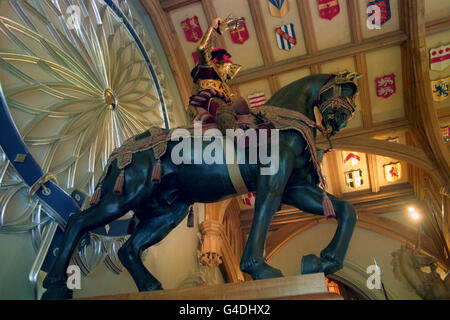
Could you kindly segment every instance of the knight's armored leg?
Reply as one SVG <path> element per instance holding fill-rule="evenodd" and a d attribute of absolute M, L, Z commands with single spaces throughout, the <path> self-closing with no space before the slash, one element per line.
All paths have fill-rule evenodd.
<path fill-rule="evenodd" d="M 118 253 L 120 261 L 127 269 L 133 278 L 137 286 L 139 291 L 149 291 L 162 289 L 161 283 L 152 275 L 142 263 L 141 252 L 147 248 L 161 241 L 174 227 L 180 223 L 187 213 L 188 204 L 181 202 L 175 202 L 170 206 L 160 207 L 156 209 L 158 212 L 146 210 L 140 216 L 140 221 L 135 232 L 121 248 Z"/>
<path fill-rule="evenodd" d="M 302 274 L 321 272 L 328 274 L 335 272 L 342 268 L 348 248 L 356 223 L 356 213 L 354 209 L 350 204 L 331 195 L 329 195 L 333 205 L 336 215 L 338 226 L 335 234 L 329 245 L 320 253 L 320 258 L 313 255 L 308 255 L 303 257 L 302 266 Z M 283 196 L 283 202 L 293 205 L 299 209 L 307 212 L 319 215 L 323 215 L 323 208 L 322 203 L 323 197 L 321 189 L 313 185 L 306 184 L 302 185 L 288 185 Z"/>

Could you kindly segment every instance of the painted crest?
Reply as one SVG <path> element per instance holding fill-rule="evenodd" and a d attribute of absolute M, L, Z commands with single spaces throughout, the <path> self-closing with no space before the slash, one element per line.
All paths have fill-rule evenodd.
<path fill-rule="evenodd" d="M 256 94 L 249 95 L 248 98 L 249 105 L 251 109 L 253 109 L 261 107 L 266 101 L 265 94 L 263 93 L 254 93 Z"/>
<path fill-rule="evenodd" d="M 355 152 L 351 152 L 345 151 L 343 153 L 344 163 L 345 165 L 349 165 L 354 166 L 358 164 L 361 160 L 361 158 L 359 154 Z"/>
<path fill-rule="evenodd" d="M 443 101 L 447 99 L 449 94 L 449 85 L 450 77 L 434 81 L 431 81 L 431 84 L 433 96 L 434 101 L 439 102 Z"/>
<path fill-rule="evenodd" d="M 399 180 L 401 177 L 401 164 L 400 162 L 396 162 L 394 163 L 390 163 L 383 166 L 384 168 L 384 175 L 386 180 L 390 182 L 393 182 Z"/>
<path fill-rule="evenodd" d="M 347 186 L 348 186 L 355 189 L 358 188 L 364 184 L 364 182 L 362 176 L 362 170 L 358 169 L 358 170 L 349 171 L 345 173 L 346 180 Z"/>
<path fill-rule="evenodd" d="M 320 17 L 324 18 L 325 19 L 331 20 L 337 15 L 340 13 L 340 8 L 338 0 L 318 0 L 319 13 Z"/>
<path fill-rule="evenodd" d="M 294 26 L 291 22 L 291 24 L 285 25 L 275 28 L 275 31 L 279 48 L 283 50 L 289 50 L 294 46 L 298 43 L 297 42 L 294 30 Z"/>
<path fill-rule="evenodd" d="M 393 95 L 396 91 L 395 74 L 390 74 L 392 75 L 387 75 L 382 77 L 376 78 L 376 84 L 377 96 L 380 97 L 384 98 L 388 98 Z"/>
<path fill-rule="evenodd" d="M 185 19 L 181 23 L 181 27 L 182 27 L 187 40 L 188 41 L 193 42 L 197 42 L 202 38 L 203 34 L 203 32 L 199 23 L 198 18 L 197 16 L 193 16 L 195 17 Z"/>
<path fill-rule="evenodd" d="M 375 1 L 371 1 L 368 3 L 368 7 L 373 6 L 378 6 L 380 9 L 380 15 L 381 13 L 380 21 L 380 25 L 378 25 L 378 24 L 375 18 L 372 22 L 372 24 L 377 26 L 381 26 L 391 19 L 391 15 L 390 0 L 373 0 Z M 370 14 L 371 17 L 375 15 L 373 10 Z"/>
<path fill-rule="evenodd" d="M 255 194 L 253 193 L 249 193 L 241 196 L 242 201 L 244 205 L 253 207 L 255 203 Z"/>
<path fill-rule="evenodd" d="M 440 128 L 443 139 L 446 144 L 450 139 L 450 126 L 446 125 L 448 126 L 442 127 Z"/>
<path fill-rule="evenodd" d="M 275 17 L 282 17 L 287 14 L 289 10 L 288 1 L 289 0 L 269 0 L 268 2 L 270 14 Z"/>
<path fill-rule="evenodd" d="M 432 70 L 438 71 L 442 71 L 447 68 L 450 64 L 450 44 L 449 44 L 436 48 L 430 50 L 430 66 Z"/>
<path fill-rule="evenodd" d="M 233 30 L 229 30 L 231 38 L 233 43 L 242 44 L 249 39 L 249 34 L 248 30 L 246 26 L 245 20 L 243 17 L 241 24 L 239 28 Z"/>

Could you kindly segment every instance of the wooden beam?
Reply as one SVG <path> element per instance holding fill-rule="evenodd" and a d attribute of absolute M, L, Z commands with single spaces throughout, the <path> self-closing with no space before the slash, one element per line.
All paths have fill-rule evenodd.
<path fill-rule="evenodd" d="M 409 38 L 403 48 L 404 56 L 410 75 L 406 79 L 405 86 L 410 88 L 408 103 L 405 104 L 405 114 L 412 124 L 412 132 L 422 149 L 427 153 L 436 172 L 440 178 L 438 181 L 447 193 L 450 192 L 450 175 L 449 150 L 442 140 L 442 137 L 440 133 L 438 115 L 433 103 L 432 93 L 429 88 L 430 84 L 429 51 L 426 45 L 425 0 L 408 1 L 402 0 L 400 4 L 403 8 L 403 27 Z"/>
<path fill-rule="evenodd" d="M 361 128 L 347 129 L 341 132 L 338 132 L 332 139 L 332 141 L 338 141 L 342 139 L 364 137 L 371 137 L 396 131 L 404 131 L 410 129 L 410 124 L 408 120 L 404 119 L 399 119 L 397 120 L 391 120 L 379 123 L 374 126 L 370 128 Z M 316 143 L 325 144 L 328 142 L 324 137 L 319 135 L 316 139 Z"/>
<path fill-rule="evenodd" d="M 309 1 L 297 0 L 298 12 L 300 16 L 301 25 L 306 48 L 308 55 L 314 55 L 318 53 L 317 43 L 315 35 L 315 32 L 313 24 L 313 20 L 310 8 Z"/>
<path fill-rule="evenodd" d="M 337 150 L 336 152 L 335 150 L 326 155 L 328 156 L 327 161 L 330 181 L 334 195 L 339 198 L 342 196 L 342 190 L 339 181 L 340 180 L 338 167 Z"/>
<path fill-rule="evenodd" d="M 269 77 L 268 78 L 269 84 L 271 91 L 272 95 L 276 93 L 280 88 L 281 85 L 280 84 L 279 77 L 277 76 L 271 76 Z"/>
<path fill-rule="evenodd" d="M 342 58 L 385 48 L 399 45 L 408 39 L 405 33 L 401 31 L 396 31 L 380 36 L 366 39 L 359 44 L 348 44 L 324 50 L 313 56 L 303 56 L 289 59 L 275 63 L 271 66 L 259 67 L 241 72 L 234 81 L 234 84 L 239 84 L 264 78 L 268 76 L 303 68 L 305 67 L 309 67 L 314 64 L 318 64 Z"/>
<path fill-rule="evenodd" d="M 378 177 L 377 163 L 376 159 L 376 155 L 367 152 L 366 157 L 367 161 L 369 178 L 371 189 L 372 192 L 377 193 L 380 191 L 380 185 Z"/>
<path fill-rule="evenodd" d="M 450 16 L 448 16 L 443 18 L 431 21 L 427 23 L 426 24 L 426 35 L 428 36 L 433 34 L 442 32 L 447 30 L 450 29 Z"/>
<path fill-rule="evenodd" d="M 362 137 L 357 138 L 359 139 L 348 139 L 350 138 L 335 140 L 333 143 L 335 149 L 346 150 L 350 150 L 375 154 L 396 159 L 405 161 L 413 164 L 425 170 L 442 186 L 449 182 L 443 178 L 437 170 L 434 164 L 423 150 L 419 148 L 400 144 L 396 144 L 394 149 L 392 143 L 385 141 Z M 318 148 L 326 148 L 328 144 L 316 143 Z"/>
<path fill-rule="evenodd" d="M 363 40 L 360 15 L 359 1 L 357 0 L 347 0 L 348 14 L 348 19 L 350 27 L 352 40 L 353 43 L 361 43 Z"/>
<path fill-rule="evenodd" d="M 369 80 L 367 76 L 368 74 L 366 56 L 365 54 L 359 54 L 355 56 L 356 71 L 362 74 L 364 76 L 358 80 L 358 84 L 360 89 L 360 99 L 361 103 L 360 107 L 361 111 L 363 126 L 365 128 L 371 128 L 373 125 L 372 111 L 369 85 Z"/>
<path fill-rule="evenodd" d="M 167 12 L 172 10 L 186 6 L 200 1 L 201 0 L 159 0 L 160 4 L 163 10 Z"/>
<path fill-rule="evenodd" d="M 248 2 L 256 34 L 262 55 L 265 67 L 271 67 L 274 63 L 273 53 L 267 36 L 267 31 L 263 17 L 261 3 L 259 0 L 248 0 Z"/>

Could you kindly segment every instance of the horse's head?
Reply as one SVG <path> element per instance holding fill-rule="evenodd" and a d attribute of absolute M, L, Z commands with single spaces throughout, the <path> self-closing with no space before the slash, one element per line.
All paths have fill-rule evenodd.
<path fill-rule="evenodd" d="M 327 82 L 322 87 L 319 91 L 317 102 L 320 111 L 322 115 L 322 124 L 331 136 L 346 127 L 347 123 L 351 118 L 356 109 L 355 100 L 355 96 L 360 92 L 356 82 L 362 75 L 358 73 L 342 72 L 344 73 L 333 74 Z"/>

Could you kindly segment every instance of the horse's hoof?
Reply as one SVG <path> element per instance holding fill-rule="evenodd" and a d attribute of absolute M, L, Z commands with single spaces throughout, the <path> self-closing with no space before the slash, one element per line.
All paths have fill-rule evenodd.
<path fill-rule="evenodd" d="M 272 267 L 266 263 L 264 262 L 260 262 L 254 261 L 251 265 L 244 268 L 241 268 L 242 271 L 247 273 L 251 276 L 253 280 L 267 279 L 272 278 L 276 278 L 283 277 L 283 276 L 282 272 L 278 269 Z"/>
<path fill-rule="evenodd" d="M 319 258 L 313 254 L 309 254 L 311 255 L 304 256 L 302 259 L 301 272 L 303 274 L 309 274 L 321 272 L 320 269 L 320 258 Z"/>
<path fill-rule="evenodd" d="M 73 291 L 67 288 L 67 286 L 62 287 L 60 286 L 54 287 L 52 286 L 47 289 L 43 294 L 41 298 L 41 300 L 59 300 L 72 299 L 73 297 Z"/>
<path fill-rule="evenodd" d="M 320 258 L 312 254 L 302 257 L 302 261 L 301 274 L 309 274 L 322 272 L 326 275 L 331 274 L 343 268 L 343 264 L 330 259 L 328 259 L 321 255 Z"/>
<path fill-rule="evenodd" d="M 163 290 L 163 288 L 160 282 L 158 281 L 157 283 L 153 283 L 145 286 L 144 287 L 140 287 L 139 290 L 141 292 L 153 291 L 158 290 Z"/>

